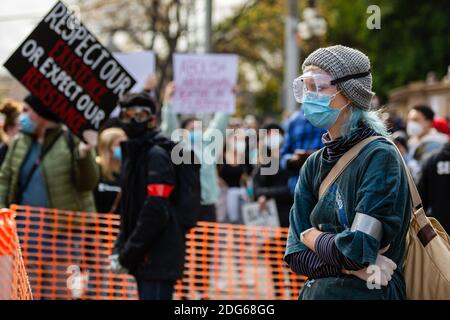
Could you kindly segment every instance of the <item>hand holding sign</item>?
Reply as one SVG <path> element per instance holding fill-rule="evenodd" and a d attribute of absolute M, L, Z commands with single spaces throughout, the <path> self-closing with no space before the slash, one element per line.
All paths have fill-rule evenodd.
<path fill-rule="evenodd" d="M 87 142 L 88 143 L 85 143 L 81 141 L 78 146 L 78 153 L 80 157 L 81 158 L 85 158 L 90 150 L 94 149 L 97 145 L 98 141 L 98 132 L 91 130 L 85 130 L 83 133 L 83 140 Z"/>
<path fill-rule="evenodd" d="M 97 145 L 98 139 L 98 132 L 97 132 L 93 130 L 85 130 L 83 133 L 83 140 L 87 142 L 90 145 L 94 147 L 98 146 Z"/>

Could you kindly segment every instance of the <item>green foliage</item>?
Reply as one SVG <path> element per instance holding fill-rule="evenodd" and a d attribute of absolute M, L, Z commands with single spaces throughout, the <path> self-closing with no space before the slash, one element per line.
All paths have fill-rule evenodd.
<path fill-rule="evenodd" d="M 382 102 L 386 102 L 389 92 L 393 89 L 412 81 L 424 79 L 428 71 L 435 71 L 439 79 L 445 73 L 450 62 L 450 1 L 442 0 L 426 1 L 417 0 L 316 0 L 317 11 L 328 21 L 327 36 L 323 39 L 313 39 L 301 42 L 301 60 L 320 46 L 340 44 L 356 48 L 366 53 L 371 60 L 374 83 L 374 90 L 380 97 Z M 262 113 L 279 112 L 279 96 L 283 82 L 284 32 L 285 0 L 259 0 L 246 5 L 246 9 L 238 11 L 235 16 L 228 19 L 217 26 L 215 32 L 215 51 L 239 53 L 240 59 L 253 65 L 262 89 L 255 93 L 255 109 Z M 371 5 L 380 6 L 381 20 L 381 29 L 367 29 L 367 20 L 372 13 L 368 13 L 367 8 Z M 298 1 L 302 10 L 307 4 L 307 0 Z M 242 76 L 240 81 L 245 81 Z"/>
<path fill-rule="evenodd" d="M 277 80 L 273 79 L 269 79 L 265 84 L 262 90 L 261 90 L 255 94 L 255 107 L 257 111 L 261 114 L 268 115 L 272 115 L 277 117 L 281 116 L 282 111 L 280 107 L 279 98 L 280 88 L 280 84 Z"/>
<path fill-rule="evenodd" d="M 385 102 L 391 90 L 412 81 L 424 79 L 428 71 L 435 71 L 438 77 L 442 77 L 450 62 L 450 1 L 392 0 L 360 0 L 356 1 L 340 0 L 327 1 L 321 0 L 319 6 L 328 23 L 327 41 L 329 45 L 336 44 L 342 44 L 360 49 L 370 57 L 372 64 L 372 71 L 374 82 L 374 90 Z M 368 29 L 366 25 L 367 20 L 371 13 L 367 13 L 368 5 L 379 5 L 381 15 L 381 29 Z"/>
<path fill-rule="evenodd" d="M 284 24 L 283 19 L 284 8 L 283 1 L 275 0 L 261 0 L 246 3 L 242 9 L 237 11 L 236 15 L 223 21 L 215 27 L 213 40 L 214 46 L 214 52 L 235 53 L 239 55 L 242 64 L 252 65 L 257 81 L 261 83 L 262 90 L 255 92 L 254 106 L 239 105 L 243 103 L 249 103 L 246 99 L 238 100 L 238 111 L 255 109 L 259 113 L 273 112 L 277 110 L 279 94 L 283 79 Z M 240 76 L 240 90 L 247 88 L 248 84 L 245 76 Z"/>
<path fill-rule="evenodd" d="M 383 14 L 382 9 L 382 23 L 380 31 L 368 37 L 368 49 L 373 59 L 373 64 L 376 68 L 375 75 L 375 84 L 382 97 L 386 96 L 388 92 L 398 86 L 404 85 L 410 81 L 424 79 L 428 71 L 435 71 L 440 79 L 450 63 L 450 1 L 435 1 L 405 0 L 393 2 L 392 9 Z"/>

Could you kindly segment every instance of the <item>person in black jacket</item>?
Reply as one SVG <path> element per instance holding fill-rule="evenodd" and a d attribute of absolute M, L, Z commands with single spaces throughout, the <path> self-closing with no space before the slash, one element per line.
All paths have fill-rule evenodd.
<path fill-rule="evenodd" d="M 181 278 L 183 269 L 185 248 L 185 234 L 175 214 L 169 198 L 175 186 L 176 178 L 170 155 L 164 147 L 173 143 L 162 135 L 156 124 L 156 103 L 146 92 L 126 94 L 120 101 L 121 112 L 119 117 L 129 140 L 121 144 L 122 152 L 121 187 L 122 191 L 121 208 L 121 223 L 120 232 L 111 257 L 111 268 L 113 272 L 120 273 L 128 272 L 136 278 L 139 296 L 140 300 L 167 300 L 172 299 L 175 281 Z"/>
<path fill-rule="evenodd" d="M 447 232 L 450 232 L 450 203 L 448 200 L 450 185 L 450 142 L 447 142 L 442 148 L 429 156 L 422 167 L 422 174 L 418 184 L 418 188 L 421 196 L 424 208 L 429 215 L 434 217 L 439 220 L 439 221 Z"/>

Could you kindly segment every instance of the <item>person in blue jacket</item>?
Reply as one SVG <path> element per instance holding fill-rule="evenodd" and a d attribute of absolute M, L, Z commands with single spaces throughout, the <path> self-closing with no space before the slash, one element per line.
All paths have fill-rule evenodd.
<path fill-rule="evenodd" d="M 354 159 L 320 199 L 318 194 L 321 183 L 342 155 L 359 142 L 371 136 L 388 136 L 386 128 L 376 112 L 371 110 L 370 103 L 373 96 L 370 60 L 361 51 L 338 45 L 316 50 L 302 63 L 303 74 L 294 81 L 294 95 L 301 104 L 305 116 L 314 126 L 328 130 L 322 137 L 325 147 L 314 153 L 307 159 L 301 170 L 294 197 L 294 204 L 290 213 L 290 224 L 285 256 L 285 260 L 294 272 L 307 276 L 308 280 L 300 292 L 299 299 L 404 299 L 406 290 L 402 267 L 405 249 L 405 241 L 411 214 L 409 189 L 401 158 L 394 146 L 385 139 L 374 140 L 364 147 L 358 157 Z"/>

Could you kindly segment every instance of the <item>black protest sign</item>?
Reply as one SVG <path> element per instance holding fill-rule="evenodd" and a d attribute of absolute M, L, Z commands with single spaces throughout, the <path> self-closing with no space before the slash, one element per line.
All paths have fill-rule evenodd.
<path fill-rule="evenodd" d="M 72 132 L 83 139 L 83 132 L 90 130 L 97 131 L 117 104 L 118 98 L 132 88 L 135 82 L 131 75 L 125 70 L 107 49 L 103 46 L 98 41 L 62 2 L 58 2 L 50 11 L 4 65 L 11 73 L 15 77 L 52 112 L 69 127 Z"/>

